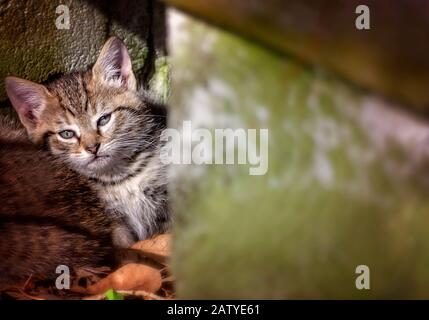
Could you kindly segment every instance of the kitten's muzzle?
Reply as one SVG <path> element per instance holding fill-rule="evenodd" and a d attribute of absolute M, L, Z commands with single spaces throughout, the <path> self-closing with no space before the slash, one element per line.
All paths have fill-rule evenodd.
<path fill-rule="evenodd" d="M 96 155 L 99 149 L 100 145 L 101 144 L 97 143 L 95 144 L 87 145 L 85 149 L 90 153 L 94 154 L 95 155 Z"/>

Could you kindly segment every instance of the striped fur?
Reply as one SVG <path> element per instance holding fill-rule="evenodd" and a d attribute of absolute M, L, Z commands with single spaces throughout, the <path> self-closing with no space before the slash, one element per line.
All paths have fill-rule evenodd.
<path fill-rule="evenodd" d="M 57 265 L 66 265 L 71 269 L 86 266 L 94 267 L 113 262 L 114 248 L 112 241 L 112 234 L 115 227 L 114 219 L 105 215 L 103 206 L 97 195 L 84 178 L 64 166 L 60 161 L 56 160 L 47 152 L 38 149 L 27 138 L 24 130 L 12 120 L 0 117 L 0 284 L 0 288 L 25 280 L 30 276 L 52 279 L 58 276 L 55 272 Z"/>
<path fill-rule="evenodd" d="M 33 142 L 44 146 L 60 161 L 66 164 L 73 170 L 90 180 L 100 199 L 106 207 L 106 211 L 123 222 L 122 232 L 115 232 L 115 244 L 125 247 L 137 239 L 144 239 L 158 233 L 166 231 L 170 225 L 171 215 L 168 206 L 166 168 L 160 161 L 159 155 L 161 146 L 159 137 L 166 124 L 165 107 L 154 104 L 137 91 L 136 84 L 127 50 L 120 40 L 112 37 L 104 46 L 96 63 L 90 70 L 68 74 L 44 86 L 14 77 L 8 77 L 6 81 L 6 89 L 13 105 Z M 65 138 L 60 134 L 65 131 L 72 132 L 73 138 Z M 107 116 L 111 119 L 101 126 L 101 118 Z"/>

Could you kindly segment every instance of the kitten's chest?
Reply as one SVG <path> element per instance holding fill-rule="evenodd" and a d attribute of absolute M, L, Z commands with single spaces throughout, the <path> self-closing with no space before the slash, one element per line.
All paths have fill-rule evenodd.
<path fill-rule="evenodd" d="M 143 178 L 136 177 L 128 181 L 124 182 L 118 185 L 104 187 L 99 189 L 99 194 L 106 204 L 107 208 L 107 211 L 125 220 L 130 228 L 132 229 L 139 239 L 145 239 L 149 233 L 153 218 L 151 199 L 145 195 L 145 190 L 147 186 Z"/>
<path fill-rule="evenodd" d="M 144 194 L 141 190 L 140 185 L 137 184 L 133 185 L 128 185 L 109 188 L 103 192 L 103 197 L 107 203 L 109 208 L 114 210 L 118 213 L 122 215 L 134 215 L 140 213 L 143 209 L 142 204 L 145 200 Z"/>

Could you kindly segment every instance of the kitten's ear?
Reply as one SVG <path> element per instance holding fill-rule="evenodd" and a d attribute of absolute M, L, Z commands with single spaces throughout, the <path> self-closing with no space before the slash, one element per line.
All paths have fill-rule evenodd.
<path fill-rule="evenodd" d="M 132 69 L 131 59 L 130 58 L 127 49 L 120 39 L 112 36 L 104 45 L 98 58 L 92 70 L 93 71 L 93 75 L 96 81 L 100 81 L 113 86 L 122 86 L 130 90 L 136 90 L 136 81 Z"/>
<path fill-rule="evenodd" d="M 10 76 L 5 78 L 5 86 L 7 94 L 13 106 L 17 112 L 21 121 L 31 136 L 38 123 L 39 117 L 41 113 L 46 106 L 50 94 L 44 86 L 33 82 L 16 77 Z"/>

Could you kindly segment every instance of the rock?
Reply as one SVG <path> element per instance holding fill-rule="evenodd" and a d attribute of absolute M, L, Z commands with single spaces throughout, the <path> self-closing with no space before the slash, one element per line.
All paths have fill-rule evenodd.
<path fill-rule="evenodd" d="M 158 70 L 155 66 L 157 60 L 165 56 L 165 33 L 164 6 L 151 0 L 133 1 L 88 1 L 78 0 L 61 2 L 70 9 L 70 29 L 57 29 L 55 22 L 59 14 L 55 13 L 58 2 L 47 0 L 39 1 L 1 1 L 0 6 L 0 33 L 2 37 L 0 44 L 0 100 L 6 100 L 3 80 L 8 75 L 16 75 L 33 81 L 42 82 L 56 75 L 86 68 L 94 63 L 102 46 L 109 36 L 116 35 L 124 41 L 131 55 L 134 71 L 138 79 L 148 88 L 152 77 L 157 76 Z M 163 94 L 168 89 L 160 88 Z M 160 73 L 165 77 L 165 70 Z"/>

